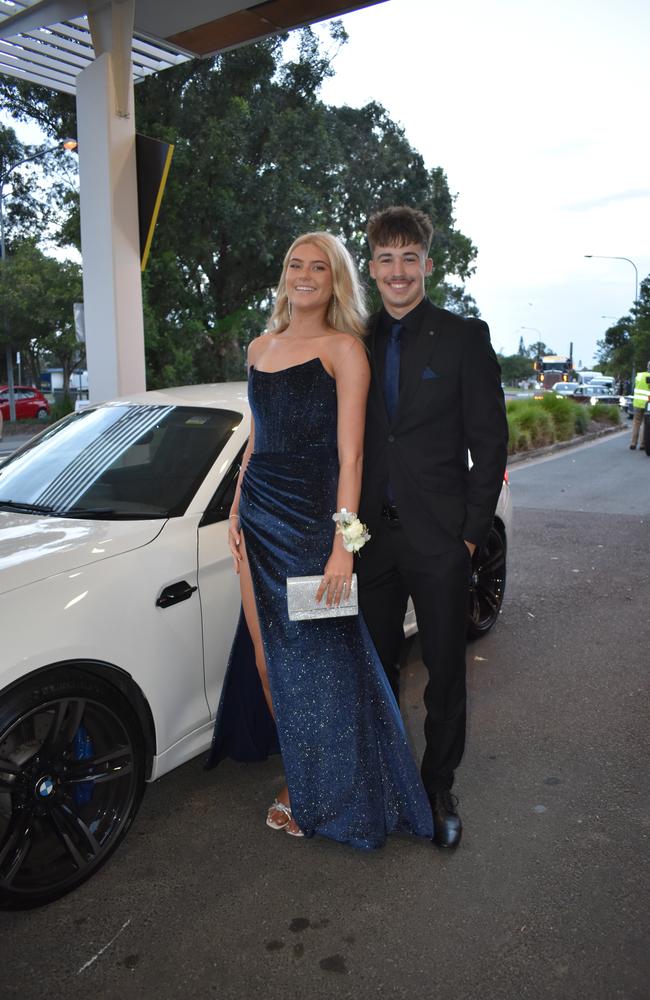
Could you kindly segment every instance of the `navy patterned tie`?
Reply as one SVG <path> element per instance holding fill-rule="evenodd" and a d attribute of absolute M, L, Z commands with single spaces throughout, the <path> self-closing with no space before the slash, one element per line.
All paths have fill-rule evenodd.
<path fill-rule="evenodd" d="M 399 387 L 401 352 L 401 339 L 404 329 L 400 323 L 396 322 L 392 324 L 386 351 L 384 374 L 384 391 L 386 408 L 390 423 L 394 421 L 399 395 Z"/>

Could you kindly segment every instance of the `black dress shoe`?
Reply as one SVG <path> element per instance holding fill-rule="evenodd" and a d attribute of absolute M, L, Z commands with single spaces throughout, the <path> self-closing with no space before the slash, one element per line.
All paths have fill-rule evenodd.
<path fill-rule="evenodd" d="M 433 843 L 441 848 L 450 849 L 456 848 L 460 843 L 462 832 L 462 825 L 461 820 L 456 810 L 458 800 L 447 790 L 442 790 L 429 796 L 434 822 L 434 830 Z"/>

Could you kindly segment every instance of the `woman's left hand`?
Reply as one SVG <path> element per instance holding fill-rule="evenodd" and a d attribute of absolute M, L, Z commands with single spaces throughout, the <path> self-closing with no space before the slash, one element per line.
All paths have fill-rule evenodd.
<path fill-rule="evenodd" d="M 325 567 L 322 580 L 316 594 L 317 603 L 326 593 L 326 603 L 328 607 L 333 605 L 338 606 L 342 600 L 350 595 L 353 567 L 353 555 L 345 550 L 337 538 L 335 547 Z"/>

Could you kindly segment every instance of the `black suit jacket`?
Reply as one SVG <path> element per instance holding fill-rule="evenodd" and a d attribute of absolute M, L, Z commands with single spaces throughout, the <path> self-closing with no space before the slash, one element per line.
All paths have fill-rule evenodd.
<path fill-rule="evenodd" d="M 378 356 L 375 338 L 380 313 L 370 318 L 368 342 L 372 372 L 367 410 L 360 517 L 372 531 L 379 520 L 389 477 L 406 536 L 425 555 L 449 550 L 461 538 L 480 544 L 489 530 L 501 488 L 507 459 L 508 432 L 499 364 L 490 343 L 488 326 L 481 320 L 463 318 L 439 308 L 427 299 L 415 343 L 402 360 L 399 401 L 393 424 L 389 424 L 384 399 L 382 377 L 384 358 Z M 468 467 L 468 448 L 474 464 Z"/>

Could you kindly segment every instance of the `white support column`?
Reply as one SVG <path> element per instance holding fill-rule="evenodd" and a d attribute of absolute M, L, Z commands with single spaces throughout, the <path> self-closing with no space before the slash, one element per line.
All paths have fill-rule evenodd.
<path fill-rule="evenodd" d="M 117 107 L 114 66 L 120 74 L 124 59 L 124 36 L 107 24 L 103 39 L 109 38 L 112 43 L 77 77 L 77 103 L 85 329 L 90 398 L 92 402 L 143 391 L 146 387 L 138 220 L 132 78 L 129 78 L 128 108 Z M 106 9 L 106 17 L 111 17 L 111 6 Z"/>

